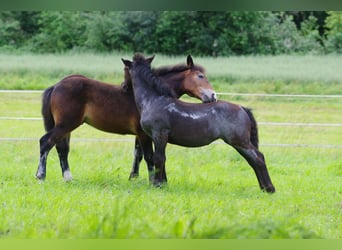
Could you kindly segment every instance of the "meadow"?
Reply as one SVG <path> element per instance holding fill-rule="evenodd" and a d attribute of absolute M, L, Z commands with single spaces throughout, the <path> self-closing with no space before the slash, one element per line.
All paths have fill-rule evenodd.
<path fill-rule="evenodd" d="M 254 173 L 243 158 L 229 146 L 219 141 L 202 148 L 185 148 L 168 144 L 167 149 L 167 161 L 168 185 L 160 189 L 149 186 L 145 162 L 141 164 L 140 177 L 133 181 L 127 181 L 133 158 L 133 137 L 105 133 L 84 125 L 72 133 L 71 149 L 69 159 L 74 180 L 68 184 L 63 181 L 56 151 L 52 150 L 48 159 L 46 182 L 34 180 L 39 154 L 39 138 L 45 133 L 40 118 L 41 92 L 14 92 L 0 91 L 0 163 L 1 167 L 0 192 L 0 238 L 7 238 L 150 238 L 190 238 L 259 239 L 312 238 L 342 239 L 342 163 L 341 159 L 342 141 L 342 98 L 315 97 L 235 95 L 226 93 L 289 94 L 324 95 L 342 95 L 342 73 L 338 68 L 342 63 L 342 58 L 335 56 L 270 56 L 266 57 L 194 58 L 194 62 L 205 66 L 209 80 L 219 93 L 219 99 L 229 100 L 252 108 L 259 125 L 260 150 L 264 153 L 270 175 L 278 192 L 271 195 L 260 190 Z M 55 83 L 66 75 L 75 73 L 118 84 L 123 80 L 121 57 L 131 58 L 132 54 L 111 54 L 17 55 L 2 54 L 0 64 L 0 90 L 41 90 Z M 157 55 L 153 66 L 185 62 L 185 57 L 169 57 Z M 183 97 L 187 101 L 195 101 L 188 97 Z"/>

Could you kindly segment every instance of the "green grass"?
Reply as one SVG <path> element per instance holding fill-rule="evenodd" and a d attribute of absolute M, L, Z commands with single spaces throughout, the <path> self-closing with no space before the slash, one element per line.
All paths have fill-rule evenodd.
<path fill-rule="evenodd" d="M 41 184 L 34 179 L 38 157 L 38 142 L 2 142 L 1 147 L 2 156 L 1 207 L 1 222 L 0 230 L 2 237 L 31 238 L 91 238 L 95 237 L 114 238 L 300 238 L 341 238 L 341 171 L 339 160 L 340 150 L 332 149 L 262 148 L 267 158 L 270 173 L 278 192 L 272 196 L 259 191 L 254 173 L 241 158 L 227 146 L 219 144 L 197 149 L 185 149 L 170 145 L 167 152 L 169 185 L 161 190 L 148 186 L 146 170 L 142 166 L 141 177 L 132 183 L 127 180 L 131 161 L 132 143 L 117 143 L 99 142 L 93 143 L 73 142 L 70 160 L 75 180 L 71 183 L 63 183 L 56 154 L 52 151 L 48 163 L 47 181 Z"/>
<path fill-rule="evenodd" d="M 47 169 L 47 178 L 45 182 L 37 182 L 34 177 L 37 168 L 39 152 L 39 139 L 44 133 L 42 121 L 0 120 L 0 138 L 33 138 L 19 141 L 2 140 L 0 144 L 1 159 L 0 198 L 0 238 L 7 238 L 241 238 L 319 238 L 342 239 L 342 179 L 341 148 L 297 147 L 271 147 L 264 144 L 280 144 L 341 145 L 342 138 L 341 127 L 302 127 L 259 125 L 261 150 L 265 155 L 271 178 L 278 191 L 272 195 L 261 192 L 254 173 L 245 161 L 230 147 L 219 142 L 200 148 L 185 148 L 173 145 L 167 145 L 167 163 L 168 185 L 159 190 L 148 184 L 146 166 L 142 163 L 140 177 L 133 181 L 127 181 L 133 157 L 133 136 L 123 136 L 101 132 L 86 125 L 79 127 L 72 135 L 70 158 L 71 169 L 74 179 L 70 184 L 62 180 L 57 154 L 53 149 L 49 155 Z M 219 96 L 224 99 L 233 101 L 253 108 L 258 122 L 342 123 L 341 99 L 271 98 Z M 20 83 L 40 76 L 39 67 L 34 65 L 37 58 L 46 62 L 44 73 L 40 74 L 47 79 L 38 89 L 49 85 L 62 76 L 70 65 L 74 65 L 76 73 L 88 73 L 92 76 L 112 76 L 111 68 L 99 67 L 92 70 L 83 63 L 79 66 L 73 64 L 62 66 L 63 58 L 81 58 L 81 55 L 70 55 L 56 56 L 56 65 L 50 63 L 55 60 L 54 56 L 35 56 L 24 55 L 23 63 L 16 66 L 21 57 L 8 56 L 7 61 L 11 62 L 6 70 L 2 68 L 4 64 L 1 59 L 1 89 L 16 86 L 20 89 L 27 88 Z M 219 83 L 221 76 L 214 75 L 214 80 L 221 92 L 232 92 L 231 87 L 237 91 L 245 86 L 252 85 L 248 92 L 254 91 L 278 93 L 284 91 L 291 93 L 316 93 L 320 87 L 323 94 L 340 93 L 341 80 L 331 79 L 323 82 L 318 76 L 305 78 L 303 82 L 311 88 L 304 88 L 295 80 L 286 77 L 278 79 L 282 88 L 273 87 L 268 77 L 256 76 L 257 83 L 249 76 L 241 73 L 235 80 Z M 0 117 L 40 117 L 40 93 L 0 93 Z M 127 141 L 85 141 L 81 138 L 130 139 Z M 111 60 L 111 56 L 94 55 L 100 64 Z M 165 62 L 181 62 L 180 58 L 165 58 Z M 198 62 L 205 66 L 207 61 L 216 59 L 198 58 Z M 13 79 L 13 85 L 7 85 L 2 79 Z M 117 65 L 119 83 L 121 66 L 119 61 Z M 294 62 L 302 60 L 293 56 Z M 230 58 L 237 63 L 239 58 Z M 21 66 L 23 74 L 18 73 Z M 249 58 L 240 58 L 243 62 Z M 279 78 L 275 72 L 274 79 Z M 261 83 L 265 80 L 269 85 Z M 259 59 L 253 57 L 254 62 Z"/>
<path fill-rule="evenodd" d="M 274 56 L 243 57 L 193 58 L 195 63 L 202 65 L 206 69 L 209 80 L 218 91 L 262 93 L 271 93 L 342 94 L 342 73 L 339 67 L 342 63 L 342 57 L 330 55 L 328 56 Z M 55 83 L 68 74 L 83 74 L 89 77 L 112 83 L 120 84 L 123 78 L 123 65 L 120 58 L 132 58 L 133 54 L 122 54 L 118 53 L 106 54 L 83 54 L 42 55 L 28 54 L 20 55 L 2 54 L 0 64 L 0 89 L 43 89 Z M 168 57 L 157 54 L 153 62 L 154 67 L 186 62 L 186 56 Z"/>

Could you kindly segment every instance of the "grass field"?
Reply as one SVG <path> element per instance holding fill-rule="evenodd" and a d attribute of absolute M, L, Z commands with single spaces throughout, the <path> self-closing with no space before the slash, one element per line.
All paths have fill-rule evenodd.
<path fill-rule="evenodd" d="M 273 196 L 260 191 L 253 171 L 241 157 L 230 147 L 219 142 L 200 148 L 185 148 L 173 145 L 167 146 L 167 170 L 169 181 L 166 187 L 157 189 L 148 185 L 145 163 L 141 164 L 141 176 L 136 180 L 129 182 L 128 177 L 133 157 L 133 136 L 123 136 L 104 133 L 85 125 L 76 130 L 72 135 L 70 163 L 74 179 L 71 183 L 63 182 L 56 152 L 52 149 L 48 161 L 46 182 L 37 182 L 34 177 L 38 162 L 39 149 L 38 140 L 44 134 L 42 120 L 16 120 L 9 117 L 40 118 L 40 93 L 16 93 L 0 92 L 0 163 L 1 167 L 0 192 L 0 237 L 7 238 L 316 238 L 342 239 L 342 163 L 341 159 L 342 133 L 342 98 L 314 98 L 237 96 L 219 95 L 220 99 L 230 100 L 253 108 L 259 127 L 261 150 L 265 155 L 269 171 L 277 191 Z M 342 95 L 342 74 L 335 68 L 342 63 L 339 57 L 288 57 L 206 58 L 193 58 L 206 68 L 210 80 L 219 92 L 315 94 Z M 1 55 L 5 60 L 0 61 L 0 89 L 41 89 L 53 84 L 67 74 L 80 73 L 109 82 L 120 83 L 122 78 L 120 57 L 131 57 L 118 55 L 20 55 Z M 156 65 L 184 62 L 185 57 L 169 58 L 157 55 Z M 276 126 L 266 122 L 290 123 L 336 124 L 334 126 Z"/>

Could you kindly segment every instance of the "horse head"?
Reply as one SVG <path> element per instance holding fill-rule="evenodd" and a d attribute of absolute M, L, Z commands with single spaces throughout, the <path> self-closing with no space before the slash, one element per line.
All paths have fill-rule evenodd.
<path fill-rule="evenodd" d="M 184 72 L 186 74 L 184 78 L 183 87 L 188 95 L 193 96 L 191 97 L 196 97 L 204 102 L 213 102 L 217 100 L 216 92 L 214 90 L 207 78 L 202 67 L 194 65 L 192 57 L 188 54 L 187 60 L 187 64 L 188 70 Z"/>

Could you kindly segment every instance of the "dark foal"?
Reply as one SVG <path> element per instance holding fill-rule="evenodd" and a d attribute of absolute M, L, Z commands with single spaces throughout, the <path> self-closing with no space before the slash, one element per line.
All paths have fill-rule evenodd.
<path fill-rule="evenodd" d="M 63 178 L 67 181 L 72 179 L 68 161 L 68 157 L 70 144 L 70 133 L 82 124 L 86 123 L 100 130 L 112 133 L 123 134 L 131 134 L 136 135 L 134 160 L 131 173 L 129 178 L 135 177 L 139 175 L 139 164 L 144 156 L 150 176 L 154 173 L 153 154 L 152 141 L 144 132 L 139 124 L 140 116 L 135 104 L 130 75 L 127 68 L 125 66 L 125 79 L 121 86 L 118 86 L 97 81 L 81 75 L 70 75 L 51 87 L 45 90 L 42 100 L 42 112 L 46 133 L 40 140 L 40 158 L 38 168 L 36 174 L 36 179 L 45 179 L 46 175 L 46 163 L 49 152 L 54 145 L 58 152 Z M 184 94 L 195 97 L 205 102 L 216 101 L 216 95 L 204 74 L 204 69 L 200 66 L 194 64 L 191 56 L 188 56 L 186 64 L 163 67 L 153 70 L 155 74 L 162 78 L 166 84 L 173 90 L 177 98 Z"/>
<path fill-rule="evenodd" d="M 196 104 L 183 102 L 177 99 L 172 89 L 163 84 L 162 79 L 157 76 L 151 69 L 150 64 L 154 57 L 145 59 L 142 55 L 138 54 L 133 57 L 133 62 L 123 59 L 124 64 L 129 68 L 131 75 L 136 104 L 141 117 L 140 123 L 146 134 L 152 138 L 155 147 L 154 160 L 156 170 L 153 182 L 158 186 L 167 181 L 165 166 L 165 150 L 168 142 L 174 144 L 189 147 L 198 147 L 207 145 L 216 140 L 221 139 L 228 144 L 235 148 L 247 161 L 253 169 L 255 173 L 261 189 L 271 193 L 276 192 L 271 180 L 265 162 L 263 154 L 258 149 L 258 134 L 256 122 L 250 110 L 241 106 L 227 102 L 221 101 L 210 103 Z"/>

